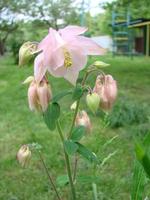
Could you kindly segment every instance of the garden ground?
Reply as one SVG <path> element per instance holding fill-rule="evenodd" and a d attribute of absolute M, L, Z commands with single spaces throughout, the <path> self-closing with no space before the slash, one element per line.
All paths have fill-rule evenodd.
<path fill-rule="evenodd" d="M 125 57 L 117 57 L 106 56 L 99 58 L 105 62 L 110 63 L 110 67 L 103 70 L 112 74 L 118 83 L 119 90 L 118 99 L 115 105 L 119 107 L 109 122 L 110 126 L 104 128 L 105 124 L 103 120 L 99 117 L 100 113 L 95 116 L 90 113 L 85 104 L 85 98 L 83 97 L 81 108 L 86 109 L 90 115 L 93 126 L 93 132 L 82 139 L 83 143 L 93 151 L 97 153 L 98 157 L 102 160 L 110 155 L 110 158 L 96 169 L 93 165 L 81 158 L 79 164 L 77 175 L 78 176 L 77 189 L 78 200 L 93 200 L 92 186 L 92 182 L 97 183 L 98 196 L 100 200 L 126 200 L 130 199 L 130 195 L 134 158 L 134 136 L 140 136 L 145 134 L 150 127 L 148 118 L 150 111 L 149 107 L 150 103 L 150 94 L 149 90 L 150 82 L 150 58 L 138 57 L 132 59 Z M 21 84 L 26 77 L 32 74 L 32 67 L 20 68 L 13 63 L 12 57 L 7 56 L 0 58 L 0 159 L 0 200 L 55 200 L 53 191 L 49 189 L 48 181 L 38 156 L 34 153 L 30 164 L 28 168 L 24 169 L 20 167 L 16 160 L 16 152 L 22 144 L 37 142 L 42 146 L 42 153 L 49 170 L 55 181 L 59 176 L 64 175 L 65 165 L 63 158 L 62 149 L 57 131 L 50 132 L 47 128 L 43 121 L 42 116 L 29 111 L 27 100 L 27 87 Z M 60 101 L 61 109 L 61 123 L 66 131 L 70 123 L 72 114 L 69 110 L 68 105 L 72 105 L 72 101 L 71 97 L 66 97 Z M 60 91 L 72 86 L 67 81 L 60 79 L 50 78 L 51 85 L 55 94 Z M 57 184 L 59 191 L 63 190 L 64 194 L 64 200 L 68 199 L 66 186 L 62 187 L 59 180 Z M 93 84 L 95 75 L 88 80 Z M 114 141 L 108 142 L 107 141 L 114 137 Z M 117 116 L 118 112 L 120 112 L 120 116 Z M 130 115 L 130 119 L 126 118 Z M 120 123 L 117 122 L 122 119 Z"/>

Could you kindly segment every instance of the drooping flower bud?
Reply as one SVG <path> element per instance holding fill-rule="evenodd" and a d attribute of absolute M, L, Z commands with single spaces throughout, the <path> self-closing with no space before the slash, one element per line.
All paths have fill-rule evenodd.
<path fill-rule="evenodd" d="M 91 122 L 89 117 L 86 111 L 82 110 L 83 111 L 80 111 L 77 115 L 75 122 L 75 125 L 78 126 L 84 126 L 88 132 L 90 132 L 92 128 Z"/>
<path fill-rule="evenodd" d="M 44 79 L 38 84 L 34 79 L 31 83 L 28 90 L 28 97 L 29 107 L 31 110 L 32 111 L 40 111 L 45 112 L 52 97 L 52 94 L 50 86 L 46 80 Z"/>
<path fill-rule="evenodd" d="M 34 79 L 34 77 L 32 76 L 30 76 L 26 78 L 22 83 L 22 84 L 26 84 L 31 83 Z"/>
<path fill-rule="evenodd" d="M 43 112 L 46 111 L 47 108 L 50 100 L 51 100 L 52 96 L 50 85 L 45 81 L 41 81 L 41 82 L 37 87 L 37 92 L 39 100 L 39 103 Z"/>
<path fill-rule="evenodd" d="M 107 110 L 111 109 L 116 98 L 117 94 L 117 84 L 116 82 L 111 75 L 99 75 L 96 80 L 95 86 L 93 90 L 93 92 L 95 92 L 99 95 L 101 100 L 100 103 L 100 107 L 105 110 Z"/>
<path fill-rule="evenodd" d="M 75 110 L 77 105 L 77 101 L 75 101 L 70 107 L 71 110 Z"/>
<path fill-rule="evenodd" d="M 38 42 L 37 44 L 37 42 L 33 42 L 27 41 L 29 42 L 26 42 L 20 47 L 19 52 L 19 66 L 22 66 L 28 63 L 29 62 L 33 55 L 33 54 L 37 53 Z"/>
<path fill-rule="evenodd" d="M 98 94 L 94 92 L 95 93 L 89 94 L 87 95 L 86 100 L 88 106 L 90 110 L 94 113 L 96 112 L 99 106 L 100 102 L 100 98 Z"/>
<path fill-rule="evenodd" d="M 17 159 L 20 165 L 23 167 L 27 166 L 31 158 L 31 152 L 28 145 L 25 145 L 21 146 L 21 147 L 17 153 Z"/>
<path fill-rule="evenodd" d="M 111 65 L 104 62 L 100 61 L 96 61 L 92 64 L 98 68 L 101 68 L 109 66 L 109 65 Z"/>

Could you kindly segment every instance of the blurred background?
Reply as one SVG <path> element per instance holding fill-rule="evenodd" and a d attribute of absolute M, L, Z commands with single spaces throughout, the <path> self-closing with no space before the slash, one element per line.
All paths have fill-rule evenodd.
<path fill-rule="evenodd" d="M 30 66 L 20 69 L 18 66 L 18 51 L 23 42 L 30 41 L 40 41 L 48 32 L 48 28 L 51 27 L 58 29 L 70 24 L 75 25 L 79 25 L 89 27 L 86 36 L 90 37 L 100 45 L 107 49 L 107 54 L 100 57 L 90 58 L 88 62 L 90 64 L 96 60 L 100 60 L 110 64 L 110 67 L 104 69 L 105 73 L 112 74 L 117 81 L 119 90 L 118 99 L 111 112 L 106 115 L 99 111 L 95 117 L 86 107 L 84 97 L 81 107 L 86 110 L 90 116 L 93 126 L 93 132 L 83 139 L 83 143 L 93 151 L 97 153 L 98 157 L 102 160 L 102 164 L 96 169 L 86 161 L 80 160 L 77 174 L 79 178 L 77 185 L 77 192 L 78 200 L 90 200 L 94 199 L 93 195 L 92 182 L 96 183 L 97 187 L 98 200 L 127 200 L 131 198 L 135 155 L 134 148 L 134 144 L 135 138 L 142 140 L 150 129 L 150 93 L 149 89 L 150 81 L 150 4 L 149 0 L 73 0 L 0 0 L 0 200 L 55 200 L 55 195 L 52 189 L 49 189 L 47 178 L 37 155 L 33 155 L 29 168 L 22 169 L 17 162 L 15 157 L 18 150 L 22 144 L 37 142 L 43 147 L 43 151 L 44 158 L 56 184 L 59 191 L 63 190 L 64 196 L 64 200 L 68 200 L 67 191 L 67 187 L 63 184 L 62 177 L 64 174 L 64 162 L 59 137 L 56 131 L 50 132 L 49 131 L 42 120 L 42 116 L 29 111 L 27 99 L 27 87 L 21 84 L 27 77 L 33 74 L 33 68 Z M 73 103 L 71 98 L 65 98 L 60 102 L 62 107 L 61 123 L 66 131 L 71 121 L 72 114 L 67 106 Z M 54 94 L 71 86 L 68 82 L 63 79 L 56 79 L 50 76 L 49 80 Z M 150 197 L 150 192 L 147 179 L 143 179 L 141 183 L 142 196 L 140 200 Z M 93 87 L 97 75 L 93 75 L 88 81 Z"/>

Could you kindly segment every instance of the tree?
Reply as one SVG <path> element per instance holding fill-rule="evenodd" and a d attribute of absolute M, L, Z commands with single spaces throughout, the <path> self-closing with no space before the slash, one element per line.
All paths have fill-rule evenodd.
<path fill-rule="evenodd" d="M 52 27 L 58 30 L 58 26 L 65 25 L 69 23 L 77 24 L 79 22 L 77 9 L 73 5 L 73 0 L 18 0 L 1 0 L 0 3 L 0 55 L 3 55 L 5 51 L 6 47 L 6 42 L 8 38 L 8 36 L 12 34 L 15 30 L 16 33 L 18 27 L 20 28 L 19 24 L 22 20 L 25 24 L 29 23 L 31 25 L 32 23 L 34 27 L 33 32 L 35 32 L 37 28 L 38 29 L 39 29 L 39 25 L 43 27 L 47 28 Z M 20 32 L 19 30 L 18 33 Z"/>

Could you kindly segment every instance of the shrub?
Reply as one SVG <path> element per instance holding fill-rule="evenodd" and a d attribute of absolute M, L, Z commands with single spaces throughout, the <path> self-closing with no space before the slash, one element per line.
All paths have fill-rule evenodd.
<path fill-rule="evenodd" d="M 116 128 L 121 127 L 126 125 L 130 125 L 135 123 L 139 124 L 144 123 L 148 121 L 148 110 L 146 105 L 141 105 L 138 103 L 132 102 L 128 100 L 124 99 L 122 99 L 115 105 L 114 106 L 112 112 L 108 115 L 107 119 L 109 123 L 110 127 Z"/>

